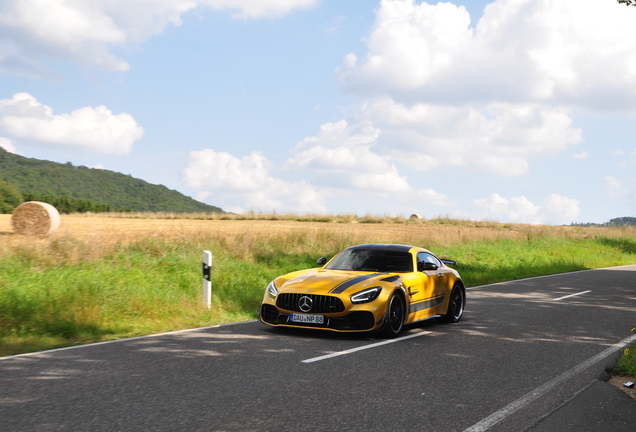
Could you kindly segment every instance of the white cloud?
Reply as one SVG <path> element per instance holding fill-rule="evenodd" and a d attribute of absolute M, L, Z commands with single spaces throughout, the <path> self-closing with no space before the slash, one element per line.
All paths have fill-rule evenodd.
<path fill-rule="evenodd" d="M 378 192 L 411 192 L 412 190 L 405 176 L 400 175 L 396 166 L 390 163 L 390 158 L 385 155 L 380 155 L 373 151 L 380 132 L 369 123 L 349 125 L 347 121 L 343 120 L 336 123 L 327 123 L 321 126 L 320 132 L 316 136 L 307 138 L 297 145 L 292 155 L 285 165 L 288 170 L 311 170 L 317 183 L 341 188 L 350 187 L 358 189 L 368 189 Z"/>
<path fill-rule="evenodd" d="M 211 149 L 190 152 L 190 159 L 183 176 L 184 183 L 197 191 L 197 199 L 202 200 L 214 195 L 214 203 L 227 210 L 239 212 L 251 209 L 266 211 L 296 212 L 300 213 L 317 212 L 322 213 L 328 211 L 325 204 L 328 198 L 331 203 L 341 202 L 343 212 L 363 208 L 372 211 L 380 209 L 380 213 L 395 212 L 412 207 L 422 208 L 456 205 L 445 196 L 432 189 L 417 189 L 410 186 L 405 177 L 401 176 L 395 168 L 371 152 L 364 143 L 369 135 L 343 135 L 343 141 L 337 140 L 338 132 L 347 132 L 346 121 L 341 123 L 324 125 L 319 135 L 306 139 L 298 145 L 296 154 L 287 161 L 284 171 L 300 172 L 306 178 L 297 182 L 289 182 L 270 175 L 275 168 L 261 152 L 254 152 L 240 159 L 226 152 L 217 152 Z M 361 161 L 349 156 L 357 154 L 362 157 Z M 372 129 L 365 132 L 373 134 Z M 366 160 L 370 166 L 363 165 Z M 341 145 L 348 142 L 349 146 Z"/>
<path fill-rule="evenodd" d="M 382 0 L 376 14 L 376 20 L 368 40 L 368 53 L 361 62 L 353 52 L 346 56 L 342 67 L 338 68 L 337 73 L 338 78 L 347 89 L 359 94 L 370 95 L 387 94 L 406 94 L 418 89 L 438 75 L 447 71 L 455 56 L 468 49 L 464 44 L 470 41 L 472 31 L 468 28 L 470 19 L 466 8 L 443 2 L 434 7 L 424 2 L 417 6 L 412 0 L 402 1 L 390 1 Z"/>
<path fill-rule="evenodd" d="M 583 152 L 574 154 L 572 155 L 574 159 L 586 159 L 590 156 L 588 152 L 584 151 Z"/>
<path fill-rule="evenodd" d="M 488 198 L 474 200 L 474 204 L 482 211 L 483 218 L 505 222 L 528 223 L 539 223 L 539 219 L 537 215 L 539 208 L 533 204 L 523 196 L 513 198 L 509 200 L 493 192 Z"/>
<path fill-rule="evenodd" d="M 2 148 L 8 152 L 12 153 L 16 153 L 17 151 L 16 147 L 13 145 L 10 139 L 4 137 L 0 137 L 0 148 Z"/>
<path fill-rule="evenodd" d="M 553 157 L 582 140 L 582 131 L 574 127 L 569 113 L 572 105 L 584 105 L 591 95 L 573 95 L 563 90 L 570 74 L 580 71 L 578 62 L 586 53 L 571 57 L 556 55 L 552 49 L 559 34 L 564 33 L 577 50 L 589 49 L 590 55 L 596 55 L 603 46 L 589 40 L 589 15 L 574 13 L 576 35 L 569 34 L 570 28 L 548 17 L 553 12 L 563 19 L 563 13 L 588 7 L 587 1 L 572 7 L 563 0 L 499 0 L 487 7 L 483 17 L 475 28 L 470 26 L 470 16 L 464 7 L 446 3 L 431 5 L 410 0 L 382 0 L 376 12 L 376 19 L 367 42 L 367 53 L 361 60 L 354 52 L 346 56 L 335 74 L 344 90 L 360 96 L 362 101 L 348 121 L 352 126 L 365 124 L 378 132 L 373 151 L 379 156 L 421 171 L 454 167 L 483 171 L 506 176 L 528 174 L 532 158 Z M 631 43 L 617 50 L 624 56 L 611 57 L 618 62 L 636 56 L 629 48 L 636 45 Z M 605 66 L 601 62 L 582 72 L 590 77 L 605 73 Z M 636 78 L 625 78 L 630 85 L 636 90 Z M 593 85 L 607 85 L 602 75 Z M 579 33 L 585 44 L 578 44 L 574 41 Z M 619 25 L 625 30 L 627 21 L 621 17 Z M 617 41 L 621 33 L 612 31 Z M 557 63 L 553 67 L 546 57 Z"/>
<path fill-rule="evenodd" d="M 381 132 L 368 121 L 350 125 L 345 119 L 335 123 L 327 123 L 322 125 L 317 136 L 309 137 L 298 143 L 285 165 L 285 170 L 301 172 L 312 177 L 312 184 L 344 194 L 348 191 L 361 194 L 371 200 L 378 198 L 385 199 L 390 196 L 398 206 L 397 202 L 438 206 L 451 206 L 455 204 L 445 196 L 430 188 L 418 189 L 410 185 L 406 176 L 400 174 L 396 165 L 391 162 L 392 156 L 384 152 L 379 154 L 377 143 Z M 360 197 L 357 201 L 364 201 Z"/>
<path fill-rule="evenodd" d="M 606 186 L 606 190 L 609 196 L 613 198 L 620 197 L 622 194 L 623 186 L 621 181 L 615 178 L 610 176 L 605 177 Z"/>
<path fill-rule="evenodd" d="M 490 219 L 504 222 L 538 224 L 568 224 L 575 220 L 580 213 L 579 201 L 556 194 L 551 194 L 546 197 L 543 206 L 539 206 L 532 203 L 524 196 L 515 197 L 507 199 L 496 193 L 492 193 L 488 198 L 478 199 L 473 201 L 474 205 L 478 208 L 482 219 Z"/>
<path fill-rule="evenodd" d="M 551 194 L 545 199 L 542 211 L 543 209 L 543 216 L 547 223 L 556 224 L 568 224 L 573 222 L 579 215 L 581 210 L 579 206 L 580 201 L 557 194 Z"/>
<path fill-rule="evenodd" d="M 297 145 L 291 157 L 286 164 L 288 170 L 311 170 L 319 184 L 332 185 L 336 184 L 340 187 L 349 187 L 396 192 L 409 190 L 409 185 L 405 177 L 399 175 L 397 168 L 385 158 L 373 152 L 372 148 L 380 132 L 370 124 L 366 123 L 350 126 L 346 120 L 335 123 L 329 123 L 322 125 L 319 134 L 314 137 L 307 138 Z"/>
<path fill-rule="evenodd" d="M 610 6 L 597 0 L 498 0 L 486 7 L 483 17 L 474 28 L 470 27 L 470 17 L 465 8 L 448 3 L 433 5 L 406 0 L 382 0 L 368 42 L 368 51 L 362 59 L 352 52 L 346 56 L 335 74 L 345 90 L 366 98 L 386 95 L 409 104 L 424 100 L 439 103 L 537 102 L 585 107 L 592 110 L 636 110 L 636 39 L 628 36 L 633 33 L 634 17 L 631 10 Z"/>
<path fill-rule="evenodd" d="M 316 188 L 304 182 L 290 183 L 270 176 L 268 171 L 272 168 L 269 161 L 259 152 L 254 152 L 240 159 L 225 152 L 217 152 L 209 149 L 198 151 L 191 151 L 189 163 L 184 170 L 184 182 L 190 187 L 198 191 L 198 200 L 214 194 L 216 204 L 229 211 L 242 212 L 252 209 L 264 211 L 297 212 L 301 213 L 314 212 L 325 212 L 324 197 Z"/>
<path fill-rule="evenodd" d="M 205 4 L 215 9 L 228 9 L 234 11 L 234 17 L 241 18 L 273 18 L 283 16 L 295 9 L 314 7 L 320 0 L 200 0 L 200 4 Z"/>
<path fill-rule="evenodd" d="M 444 195 L 430 188 L 416 189 L 413 194 L 404 197 L 406 203 L 422 208 L 422 206 L 449 207 L 456 206 L 457 204 Z"/>
<path fill-rule="evenodd" d="M 307 138 L 297 145 L 287 163 L 287 169 L 311 170 L 317 181 L 323 184 L 339 184 L 362 188 L 366 187 L 380 190 L 405 191 L 410 189 L 407 179 L 399 174 L 396 162 L 416 170 L 425 171 L 438 168 L 459 167 L 505 175 L 523 175 L 529 171 L 528 159 L 553 156 L 581 140 L 581 130 L 572 127 L 572 121 L 564 110 L 543 108 L 537 105 L 491 104 L 481 109 L 469 106 L 437 106 L 423 103 L 410 106 L 398 103 L 389 98 L 380 98 L 364 102 L 354 110 L 351 119 L 322 125 L 319 133 L 315 136 Z"/>
<path fill-rule="evenodd" d="M 245 157 L 241 160 L 225 152 L 216 152 L 207 148 L 206 150 L 190 152 L 190 162 L 185 171 L 184 179 L 189 186 L 196 189 L 208 188 L 215 189 L 221 188 L 236 191 L 258 191 L 267 180 L 269 163 L 265 157 L 259 152 L 255 152 Z"/>
<path fill-rule="evenodd" d="M 377 98 L 361 104 L 354 117 L 357 121 L 371 123 L 378 136 L 376 150 L 380 154 L 402 163 L 414 169 L 423 170 L 452 166 L 469 167 L 502 175 L 519 175 L 528 173 L 528 159 L 553 156 L 581 140 L 581 130 L 572 127 L 572 121 L 565 109 L 547 108 L 534 104 L 508 104 L 492 103 L 482 107 L 470 106 L 442 106 L 420 103 L 409 106 L 396 102 L 389 98 Z"/>
<path fill-rule="evenodd" d="M 45 58 L 71 62 L 106 70 L 124 71 L 130 67 L 128 63 L 110 52 L 111 48 L 133 46 L 162 33 L 168 25 L 180 26 L 182 14 L 200 7 L 230 11 L 238 18 L 254 18 L 277 17 L 288 13 L 293 9 L 311 7 L 320 0 L 100 0 L 4 0 L 0 5 L 0 71 L 49 78 L 59 78 L 58 74 L 47 69 L 42 62 Z"/>
<path fill-rule="evenodd" d="M 142 127 L 138 125 L 132 116 L 126 113 L 114 115 L 109 109 L 104 106 L 81 108 L 70 113 L 55 115 L 51 107 L 42 104 L 28 93 L 17 93 L 10 99 L 0 99 L 0 128 L 10 135 L 16 138 L 65 145 L 103 153 L 124 154 L 130 152 L 134 141 L 141 139 L 144 132 Z"/>

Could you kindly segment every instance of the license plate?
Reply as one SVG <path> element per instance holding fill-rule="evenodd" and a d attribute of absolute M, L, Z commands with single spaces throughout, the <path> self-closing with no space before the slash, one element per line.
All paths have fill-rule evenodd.
<path fill-rule="evenodd" d="M 324 315 L 316 315 L 300 314 L 294 313 L 290 315 L 290 321 L 295 322 L 303 323 L 320 324 L 324 323 Z"/>

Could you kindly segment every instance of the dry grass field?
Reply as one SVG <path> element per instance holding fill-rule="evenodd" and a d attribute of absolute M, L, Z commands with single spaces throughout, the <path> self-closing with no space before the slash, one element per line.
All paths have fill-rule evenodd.
<path fill-rule="evenodd" d="M 636 228 L 573 227 L 512 224 L 443 219 L 413 221 L 402 218 L 334 217 L 325 222 L 301 221 L 274 215 L 261 215 L 263 219 L 246 219 L 242 218 L 224 219 L 206 218 L 202 215 L 148 214 L 84 214 L 62 215 L 60 228 L 50 236 L 42 238 L 14 234 L 11 227 L 11 215 L 0 214 L 0 257 L 27 252 L 33 256 L 39 256 L 50 265 L 96 260 L 108 255 L 123 247 L 140 242 L 160 242 L 164 244 L 181 244 L 191 248 L 212 250 L 215 255 L 224 254 L 243 261 L 250 261 L 275 254 L 324 256 L 355 244 L 374 243 L 393 243 L 420 246 L 442 255 L 449 249 L 454 254 L 458 247 L 462 252 L 469 251 L 468 245 L 493 244 L 504 241 L 523 243 L 549 241 L 557 245 L 559 241 L 593 241 L 598 237 L 620 241 L 636 238 Z M 596 266 L 595 262 L 587 262 L 587 266 Z M 442 257 L 457 259 L 451 256 Z"/>
<path fill-rule="evenodd" d="M 502 229 L 499 224 L 487 224 L 468 226 L 457 226 L 422 223 L 385 224 L 317 222 L 306 222 L 282 220 L 224 220 L 164 219 L 113 217 L 89 215 L 61 215 L 62 222 L 58 231 L 47 239 L 68 236 L 87 242 L 98 242 L 105 245 L 134 241 L 144 238 L 158 238 L 165 239 L 212 235 L 229 238 L 248 233 L 258 237 L 289 235 L 300 231 L 314 233 L 327 231 L 341 235 L 350 235 L 362 239 L 371 238 L 379 242 L 397 242 L 411 238 L 430 238 L 433 243 L 449 244 L 473 240 L 508 238 L 522 238 L 527 234 L 517 226 L 512 226 L 508 229 Z M 43 241 L 47 240 L 13 235 L 10 222 L 11 215 L 1 214 L 0 219 L 0 236 L 5 236 L 6 243 L 14 245 L 24 242 Z M 526 226 L 525 230 L 538 230 Z"/>
<path fill-rule="evenodd" d="M 5 248 L 25 244 L 45 244 L 56 238 L 69 237 L 106 248 L 116 244 L 125 244 L 143 239 L 155 238 L 165 240 L 202 237 L 231 239 L 247 235 L 257 238 L 286 237 L 301 233 L 311 238 L 328 233 L 333 236 L 350 239 L 354 243 L 378 242 L 383 243 L 424 244 L 430 247 L 446 247 L 458 244 L 479 241 L 495 241 L 503 239 L 513 239 L 520 240 L 547 236 L 579 239 L 594 238 L 599 235 L 620 238 L 627 236 L 636 238 L 636 229 L 614 228 L 550 226 L 463 221 L 431 220 L 420 223 L 409 221 L 398 223 L 369 223 L 311 222 L 284 220 L 206 220 L 185 218 L 168 218 L 154 219 L 147 216 L 141 217 L 82 215 L 62 215 L 60 228 L 51 236 L 41 239 L 13 234 L 10 221 L 12 215 L 0 214 L 0 238 Z"/>

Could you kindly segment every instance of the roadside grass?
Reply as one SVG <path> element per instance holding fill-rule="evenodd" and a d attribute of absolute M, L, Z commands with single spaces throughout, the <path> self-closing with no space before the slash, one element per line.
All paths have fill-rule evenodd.
<path fill-rule="evenodd" d="M 162 236 L 131 236 L 125 239 L 107 233 L 100 239 L 87 240 L 67 234 L 36 241 L 15 239 L 10 245 L 0 245 L 0 356 L 196 327 L 254 319 L 267 284 L 278 275 L 291 271 L 316 266 L 316 259 L 324 256 L 329 258 L 347 246 L 370 242 L 411 244 L 428 248 L 440 256 L 459 260 L 457 267 L 468 287 L 541 275 L 636 263 L 636 230 L 589 230 L 576 228 L 521 226 L 440 219 L 422 226 L 409 221 L 373 222 L 373 229 L 360 230 L 361 224 L 326 223 L 319 229 L 299 229 L 290 232 L 244 231 L 231 235 L 218 232 L 180 233 Z M 201 256 L 203 250 L 212 250 L 214 257 L 212 276 L 213 305 L 210 311 L 201 305 Z"/>
<path fill-rule="evenodd" d="M 636 344 L 634 344 L 625 349 L 615 365 L 610 371 L 610 377 L 609 381 L 614 385 L 623 391 L 632 398 L 636 399 L 636 390 L 634 387 L 630 388 L 625 387 L 623 383 L 636 381 Z M 636 333 L 636 327 L 631 331 Z"/>
<path fill-rule="evenodd" d="M 493 242 L 477 242 L 453 245 L 452 247 L 438 249 L 437 254 L 457 260 L 458 264 L 454 266 L 460 273 L 468 286 L 475 286 L 530 277 L 634 263 L 635 253 L 616 246 L 628 243 L 630 239 L 624 239 L 617 243 L 604 238 L 579 240 L 546 236 L 527 241 L 508 239 Z"/>
<path fill-rule="evenodd" d="M 617 363 L 611 371 L 613 375 L 625 376 L 636 377 L 636 343 L 623 351 L 623 354 L 620 358 Z"/>

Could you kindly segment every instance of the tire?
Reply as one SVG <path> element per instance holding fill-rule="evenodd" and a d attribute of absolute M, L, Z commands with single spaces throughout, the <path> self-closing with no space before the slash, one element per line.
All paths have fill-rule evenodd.
<path fill-rule="evenodd" d="M 453 288 L 450 295 L 448 307 L 447 312 L 443 318 L 445 322 L 452 323 L 456 323 L 460 321 L 463 315 L 464 310 L 466 302 L 465 292 L 461 286 L 462 285 L 456 284 Z"/>
<path fill-rule="evenodd" d="M 387 309 L 384 330 L 384 334 L 389 338 L 393 338 L 399 335 L 403 329 L 405 314 L 405 307 L 404 302 L 400 296 L 394 293 L 390 298 L 387 307 Z"/>

